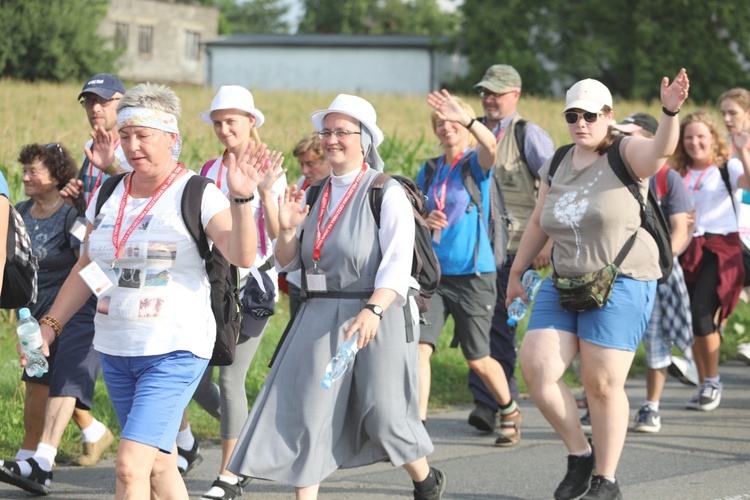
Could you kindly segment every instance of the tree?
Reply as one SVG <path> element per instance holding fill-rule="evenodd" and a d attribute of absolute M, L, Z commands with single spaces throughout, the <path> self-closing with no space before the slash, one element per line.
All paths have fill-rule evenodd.
<path fill-rule="evenodd" d="M 283 19 L 290 7 L 280 0 L 254 0 L 248 1 L 226 0 L 217 0 L 216 5 L 220 10 L 221 16 L 228 26 L 231 33 L 289 33 L 289 25 Z M 227 33 L 222 31 L 222 35 Z"/>
<path fill-rule="evenodd" d="M 435 0 L 348 0 L 344 2 L 337 0 L 305 0 L 305 15 L 297 30 L 302 33 L 356 34 L 427 35 L 437 36 L 452 35 L 457 32 L 460 18 L 458 14 L 442 12 Z"/>
<path fill-rule="evenodd" d="M 117 53 L 105 48 L 105 39 L 95 32 L 106 13 L 109 0 L 0 0 L 0 76 L 32 81 L 39 80 L 59 81 L 82 80 L 94 73 L 113 71 Z"/>

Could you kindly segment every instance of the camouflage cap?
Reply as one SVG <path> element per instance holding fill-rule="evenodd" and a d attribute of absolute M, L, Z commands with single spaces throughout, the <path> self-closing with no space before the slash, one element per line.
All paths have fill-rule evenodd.
<path fill-rule="evenodd" d="M 507 89 L 514 89 L 521 90 L 522 84 L 521 77 L 514 67 L 507 65 L 500 64 L 489 67 L 481 81 L 474 86 L 476 88 L 486 88 L 492 92 L 499 93 Z"/>

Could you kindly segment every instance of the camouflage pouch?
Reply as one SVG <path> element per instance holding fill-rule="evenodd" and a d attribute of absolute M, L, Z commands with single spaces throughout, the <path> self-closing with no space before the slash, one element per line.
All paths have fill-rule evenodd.
<path fill-rule="evenodd" d="M 619 272 L 619 266 L 613 263 L 598 271 L 589 273 L 580 277 L 570 278 L 562 278 L 553 272 L 553 283 L 559 294 L 558 302 L 563 307 L 572 311 L 581 312 L 601 308 L 607 301 L 611 295 L 614 284 Z"/>

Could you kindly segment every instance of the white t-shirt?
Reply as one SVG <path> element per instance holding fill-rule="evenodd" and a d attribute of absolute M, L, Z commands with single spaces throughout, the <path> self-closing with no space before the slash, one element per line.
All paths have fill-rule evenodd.
<path fill-rule="evenodd" d="M 261 214 L 261 202 L 260 197 L 256 191 L 256 196 L 250 203 L 252 207 L 258 233 L 258 247 L 255 262 L 255 267 L 260 266 L 273 254 L 273 245 L 267 231 L 264 231 L 265 237 L 265 254 L 262 249 L 260 230 Z M 222 161 L 222 157 L 217 157 L 214 162 L 206 171 L 204 175 L 208 178 L 212 179 L 219 187 L 224 195 L 228 197 L 228 189 L 226 179 L 227 168 Z M 275 182 L 271 188 L 272 198 L 278 209 L 278 197 L 284 193 L 287 186 L 286 176 L 284 175 Z M 275 299 L 277 302 L 279 297 L 278 288 L 277 271 L 273 266 L 268 272 L 274 284 L 275 292 Z M 249 272 L 249 269 L 240 268 L 240 273 L 243 284 Z M 218 177 L 221 171 L 221 178 Z"/>
<path fill-rule="evenodd" d="M 688 169 L 686 175 L 683 180 L 689 193 L 693 198 L 696 208 L 696 224 L 694 236 L 699 236 L 705 233 L 721 234 L 723 235 L 738 231 L 738 218 L 718 167 L 714 165 L 702 170 Z M 741 207 L 741 191 L 737 186 L 738 179 L 744 172 L 741 162 L 734 158 L 729 160 L 727 166 L 736 206 Z"/>
<path fill-rule="evenodd" d="M 155 355 L 182 350 L 191 352 L 201 358 L 210 358 L 215 340 L 216 325 L 210 306 L 210 288 L 203 259 L 199 255 L 196 242 L 191 238 L 182 218 L 181 200 L 185 185 L 189 177 L 197 174 L 189 172 L 176 180 L 164 193 L 125 243 L 121 257 L 115 261 L 116 286 L 98 300 L 95 328 L 94 346 L 97 351 L 107 354 L 122 356 L 140 356 Z M 88 241 L 88 256 L 93 261 L 100 261 L 109 268 L 115 257 L 115 249 L 112 240 L 113 230 L 125 186 L 125 182 L 120 182 L 95 219 L 96 195 L 86 213 L 87 220 L 95 226 Z M 214 186 L 207 186 L 201 202 L 201 221 L 204 228 L 215 215 L 229 208 L 228 199 Z M 135 199 L 128 197 L 120 233 L 120 240 L 151 198 Z"/>

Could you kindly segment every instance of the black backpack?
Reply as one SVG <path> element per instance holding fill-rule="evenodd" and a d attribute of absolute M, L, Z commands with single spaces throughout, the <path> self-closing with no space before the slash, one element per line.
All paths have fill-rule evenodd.
<path fill-rule="evenodd" d="M 408 177 L 379 173 L 371 185 L 370 198 L 370 206 L 377 226 L 380 227 L 380 218 L 383 194 L 383 189 L 388 180 L 392 178 L 399 182 L 411 204 L 415 223 L 415 237 L 411 275 L 420 285 L 419 294 L 415 297 L 420 313 L 426 312 L 429 308 L 429 301 L 439 284 L 441 272 L 437 257 L 432 246 L 430 231 L 424 219 L 427 215 L 427 210 L 425 204 L 425 196 L 415 182 Z M 306 190 L 306 204 L 312 207 L 318 198 L 322 187 L 328 179 L 328 176 L 312 185 Z"/>
<path fill-rule="evenodd" d="M 242 312 L 239 289 L 239 271 L 237 267 L 229 263 L 216 246 L 209 247 L 207 237 L 200 216 L 201 199 L 207 185 L 214 182 L 210 179 L 195 175 L 188 178 L 181 200 L 181 209 L 184 222 L 190 234 L 197 243 L 198 250 L 204 261 L 207 275 L 210 283 L 211 307 L 217 326 L 215 345 L 209 364 L 213 366 L 222 366 L 231 365 L 234 360 L 237 341 L 239 337 Z M 110 196 L 125 174 L 119 174 L 104 181 L 100 188 L 95 213 L 98 215 L 104 203 Z"/>
<path fill-rule="evenodd" d="M 37 259 L 32 252 L 31 242 L 22 218 L 17 209 L 9 203 L 9 216 L 6 240 L 6 260 L 4 264 L 4 273 L 2 283 L 2 291 L 0 295 L 0 309 L 10 309 L 23 307 L 36 301 L 37 295 L 37 276 L 38 266 Z"/>
<path fill-rule="evenodd" d="M 472 173 L 468 155 L 461 161 L 460 170 L 462 182 L 470 197 L 471 201 L 468 211 L 477 206 L 480 226 L 484 223 L 494 255 L 496 269 L 500 270 L 505 264 L 507 257 L 507 249 L 511 234 L 512 223 L 507 211 L 499 178 L 493 174 L 490 178 L 490 212 L 489 217 L 484 216 L 481 192 Z M 424 175 L 424 186 L 429 187 L 436 173 L 439 157 L 426 160 Z M 480 241 L 477 237 L 474 254 L 474 264 L 476 269 L 479 250 Z"/>
<path fill-rule="evenodd" d="M 649 188 L 647 198 L 645 202 L 634 179 L 629 175 L 620 155 L 620 142 L 623 137 L 619 136 L 607 151 L 608 162 L 615 174 L 628 189 L 640 205 L 641 226 L 652 236 L 656 243 L 659 251 L 659 266 L 663 276 L 658 281 L 659 285 L 665 283 L 671 274 L 674 262 L 669 231 L 665 218 L 659 206 L 659 202 L 652 190 Z M 552 159 L 547 179 L 548 185 L 552 186 L 552 179 L 563 158 L 574 144 L 568 144 L 557 149 Z"/>

